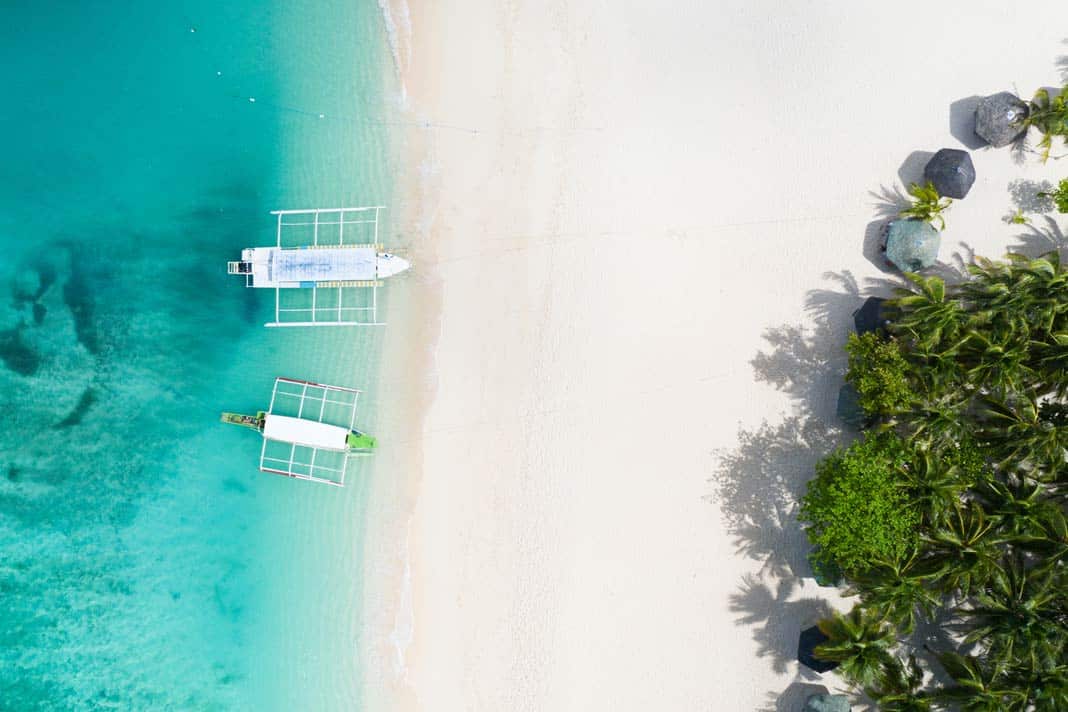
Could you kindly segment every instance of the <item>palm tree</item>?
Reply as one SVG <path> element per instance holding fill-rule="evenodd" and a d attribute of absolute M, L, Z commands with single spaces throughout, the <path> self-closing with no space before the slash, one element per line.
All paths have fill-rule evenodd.
<path fill-rule="evenodd" d="M 975 491 L 979 496 L 988 515 L 997 521 L 998 530 L 1011 539 L 1015 545 L 1047 539 L 1056 520 L 1064 520 L 1064 512 L 1050 501 L 1042 485 L 1023 476 L 1006 476 L 1005 480 L 991 479 L 978 484 Z"/>
<path fill-rule="evenodd" d="M 1026 693 L 1011 683 L 996 666 L 988 666 L 975 657 L 961 655 L 954 652 L 944 652 L 936 656 L 946 671 L 956 684 L 937 692 L 935 698 L 940 702 L 948 702 L 963 712 L 1021 712 L 1026 709 L 1027 701 Z"/>
<path fill-rule="evenodd" d="M 944 280 L 938 277 L 925 277 L 914 274 L 905 275 L 915 286 L 914 290 L 898 289 L 898 297 L 889 304 L 894 313 L 890 328 L 893 333 L 925 349 L 936 350 L 945 343 L 950 343 L 955 340 L 965 319 L 960 303 L 948 294 Z"/>
<path fill-rule="evenodd" d="M 1059 398 L 1064 398 L 1068 393 L 1068 333 L 1058 331 L 1049 333 L 1048 341 L 1033 341 L 1031 349 L 1032 355 L 1028 365 L 1036 375 L 1034 387 L 1036 392 L 1040 394 L 1048 393 Z"/>
<path fill-rule="evenodd" d="M 948 593 L 958 592 L 965 597 L 985 586 L 1000 566 L 1001 550 L 998 546 L 1006 541 L 996 530 L 996 520 L 989 519 L 978 503 L 972 502 L 967 505 L 958 505 L 944 523 L 923 534 L 922 538 L 929 546 L 929 565 L 938 566 L 943 576 L 936 582 L 941 591 Z"/>
<path fill-rule="evenodd" d="M 931 697 L 922 689 L 924 674 L 914 655 L 909 655 L 906 662 L 896 658 L 888 668 L 884 679 L 879 687 L 870 687 L 865 690 L 866 694 L 877 702 L 882 712 L 929 712 L 933 709 Z"/>
<path fill-rule="evenodd" d="M 1040 516 L 1036 517 L 1041 528 L 1041 533 L 1026 539 L 1017 538 L 1012 543 L 1015 548 L 1029 553 L 1034 559 L 1033 565 L 1035 572 L 1050 571 L 1068 561 L 1068 519 L 1063 508 L 1059 506 L 1050 506 L 1047 510 L 1044 506 Z M 1054 501 L 1051 494 L 1050 502 Z"/>
<path fill-rule="evenodd" d="M 1022 555 L 1007 557 L 1004 566 L 991 579 L 988 588 L 975 596 L 975 603 L 959 611 L 958 618 L 968 629 L 964 643 L 982 643 L 987 649 L 989 658 L 995 665 L 1026 664 L 1033 669 L 1041 669 L 1055 664 L 1060 658 L 1068 641 L 1068 612 L 1064 595 L 1064 577 L 1060 571 L 1026 570 Z"/>
<path fill-rule="evenodd" d="M 938 450 L 956 446 L 972 437 L 974 426 L 969 415 L 970 407 L 969 395 L 959 385 L 950 383 L 933 372 L 927 374 L 925 386 L 928 396 L 910 410 L 889 421 L 889 427 L 900 426 L 904 429 L 907 438 L 922 450 Z"/>
<path fill-rule="evenodd" d="M 962 295 L 971 307 L 969 313 L 974 316 L 974 324 L 993 334 L 1001 341 L 1011 334 L 1035 346 L 1053 343 L 1052 335 L 1063 331 L 1068 313 L 1068 273 L 1062 268 L 1058 253 L 1052 252 L 1035 259 L 1012 253 L 1002 262 L 979 259 L 968 269 L 976 278 L 960 286 Z"/>
<path fill-rule="evenodd" d="M 935 612 L 941 604 L 941 598 L 931 587 L 931 581 L 940 574 L 940 568 L 929 560 L 921 560 L 914 552 L 900 561 L 879 562 L 863 572 L 854 574 L 844 595 L 860 595 L 861 606 L 872 616 L 892 624 L 903 634 L 909 634 L 914 630 L 919 614 L 928 620 L 934 617 Z"/>
<path fill-rule="evenodd" d="M 882 681 L 889 666 L 893 665 L 894 659 L 889 651 L 895 642 L 892 629 L 880 618 L 864 611 L 860 606 L 856 606 L 845 616 L 837 612 L 830 618 L 821 620 L 818 624 L 820 631 L 829 639 L 814 649 L 816 658 L 839 663 L 838 669 L 845 679 L 854 684 L 866 687 Z"/>
<path fill-rule="evenodd" d="M 1068 662 L 1061 662 L 1050 666 L 1037 669 L 1012 669 L 1009 674 L 1026 691 L 1026 695 L 1033 707 L 1034 712 L 1062 712 L 1068 709 Z"/>
<path fill-rule="evenodd" d="M 910 497 L 920 505 L 924 513 L 925 520 L 929 526 L 936 526 L 943 523 L 949 515 L 961 501 L 963 493 L 973 484 L 971 474 L 964 472 L 959 464 L 951 460 L 959 452 L 957 443 L 962 441 L 958 440 L 951 446 L 939 450 L 937 442 L 928 442 L 903 471 L 903 485 L 910 491 Z"/>
<path fill-rule="evenodd" d="M 1022 390 L 1023 384 L 1033 381 L 1034 375 L 1027 364 L 1029 355 L 1028 342 L 1017 333 L 992 334 L 974 328 L 969 330 L 960 347 L 961 355 L 960 361 L 967 379 L 975 388 L 1002 394 L 1011 393 Z"/>
<path fill-rule="evenodd" d="M 1021 397 L 1010 401 L 986 399 L 982 411 L 983 424 L 982 435 L 1001 458 L 1000 463 L 1003 467 L 1011 463 L 1022 464 L 1048 472 L 1062 470 L 1065 465 L 1065 455 L 1068 450 L 1068 423 L 1063 423 L 1057 411 L 1043 410 L 1031 397 Z M 1043 420 L 1043 414 L 1054 415 L 1053 420 Z"/>

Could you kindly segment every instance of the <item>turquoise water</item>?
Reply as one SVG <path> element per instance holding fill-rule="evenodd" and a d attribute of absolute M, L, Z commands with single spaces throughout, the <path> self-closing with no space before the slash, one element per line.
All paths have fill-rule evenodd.
<path fill-rule="evenodd" d="M 90 710 L 360 709 L 360 611 L 350 604 L 357 597 L 361 513 L 368 507 L 369 468 L 357 469 L 344 490 L 261 474 L 255 468 L 260 439 L 253 433 L 217 423 L 219 410 L 253 411 L 266 404 L 275 374 L 366 388 L 360 425 L 374 433 L 376 333 L 368 329 L 265 329 L 271 295 L 242 288 L 224 269 L 243 246 L 272 241 L 271 208 L 390 203 L 391 152 L 387 127 L 393 104 L 388 48 L 375 2 L 110 2 L 10 2 L 0 12 L 0 130 L 5 138 L 0 182 L 0 710 Z"/>

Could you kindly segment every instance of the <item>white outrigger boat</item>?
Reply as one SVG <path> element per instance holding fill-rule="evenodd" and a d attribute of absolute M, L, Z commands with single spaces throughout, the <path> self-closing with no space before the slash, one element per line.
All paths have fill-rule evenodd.
<path fill-rule="evenodd" d="M 222 422 L 257 430 L 263 437 L 259 465 L 260 471 L 343 487 L 350 456 L 372 454 L 377 444 L 376 438 L 355 429 L 356 409 L 360 391 L 350 388 L 326 385 L 297 379 L 276 378 L 268 410 L 258 412 L 255 416 L 225 412 L 221 416 Z"/>
<path fill-rule="evenodd" d="M 275 320 L 264 325 L 271 327 L 288 326 L 352 326 L 381 325 L 377 315 L 377 290 L 385 279 L 405 271 L 411 266 L 408 261 L 383 249 L 379 242 L 379 217 L 384 205 L 368 207 L 271 211 L 277 218 L 276 246 L 244 248 L 239 261 L 228 262 L 228 273 L 245 276 L 246 287 L 275 289 Z"/>

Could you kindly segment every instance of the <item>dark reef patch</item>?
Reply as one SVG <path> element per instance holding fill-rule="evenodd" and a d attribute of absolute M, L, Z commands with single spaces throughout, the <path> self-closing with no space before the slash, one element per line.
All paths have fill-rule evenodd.
<path fill-rule="evenodd" d="M 74 426 L 81 423 L 87 412 L 95 402 L 97 398 L 95 391 L 91 387 L 85 389 L 73 410 L 62 420 L 53 427 L 60 429 Z"/>
<path fill-rule="evenodd" d="M 38 275 L 38 279 L 39 285 L 36 293 L 33 298 L 35 301 L 42 298 L 56 281 L 57 277 L 57 271 L 55 267 L 52 263 L 43 260 L 35 264 L 34 268 Z"/>
<path fill-rule="evenodd" d="M 0 360 L 12 371 L 24 376 L 31 376 L 39 369 L 42 360 L 40 355 L 23 341 L 22 336 L 23 325 L 10 329 L 0 331 Z"/>
<path fill-rule="evenodd" d="M 95 303 L 88 282 L 76 264 L 63 289 L 63 299 L 70 311 L 73 318 L 76 336 L 79 342 L 92 354 L 98 354 L 100 350 L 100 338 L 95 326 Z"/>

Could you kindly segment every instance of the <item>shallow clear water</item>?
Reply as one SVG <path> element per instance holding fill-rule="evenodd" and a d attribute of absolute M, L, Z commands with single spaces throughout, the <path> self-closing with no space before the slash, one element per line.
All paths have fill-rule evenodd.
<path fill-rule="evenodd" d="M 371 470 L 359 467 L 344 490 L 260 474 L 255 467 L 260 439 L 251 432 L 217 423 L 220 410 L 254 411 L 266 404 L 275 374 L 367 388 L 359 424 L 374 432 L 374 357 L 378 336 L 368 329 L 264 329 L 272 299 L 227 277 L 224 264 L 244 246 L 272 241 L 271 208 L 390 203 L 388 46 L 374 1 L 179 3 L 94 2 L 8 3 L 0 12 L 0 130 L 6 141 L 0 168 L 0 678 L 0 709 L 359 709 L 359 610 L 354 608 L 361 519 Z"/>

